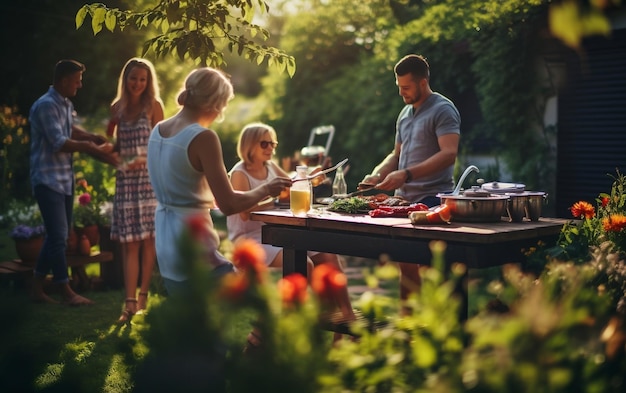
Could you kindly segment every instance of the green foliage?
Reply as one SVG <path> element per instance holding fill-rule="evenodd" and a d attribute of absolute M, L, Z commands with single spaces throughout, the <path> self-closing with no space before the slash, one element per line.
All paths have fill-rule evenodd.
<path fill-rule="evenodd" d="M 6 211 L 7 207 L 12 195 L 26 195 L 30 188 L 29 184 L 23 180 L 28 177 L 29 164 L 28 163 L 28 157 L 30 141 L 30 136 L 26 129 L 27 119 L 17 112 L 17 108 L 0 105 L 0 171 L 1 175 L 0 198 L 0 212 Z"/>
<path fill-rule="evenodd" d="M 472 337 L 471 344 L 464 354 L 463 371 L 465 386 L 482 392 L 577 392 L 592 391 L 605 392 L 614 391 L 613 383 L 624 384 L 623 378 L 613 374 L 618 369 L 624 367 L 624 358 L 616 359 L 609 346 L 605 346 L 606 329 L 611 325 L 611 299 L 598 289 L 598 271 L 590 264 L 576 266 L 570 263 L 555 262 L 550 264 L 538 279 L 523 274 L 516 268 L 510 265 L 505 272 L 505 286 L 516 291 L 507 314 L 481 313 L 467 322 L 467 331 Z"/>
<path fill-rule="evenodd" d="M 615 175 L 610 177 L 614 178 L 610 193 L 599 193 L 594 205 L 586 201 L 578 201 L 569 208 L 575 219 L 565 224 L 555 247 L 547 250 L 551 256 L 569 260 L 586 261 L 594 248 L 601 247 L 606 241 L 612 244 L 611 248 L 622 253 L 626 252 L 626 176 L 617 169 Z"/>
<path fill-rule="evenodd" d="M 441 0 L 432 2 L 392 2 L 389 6 L 376 2 L 365 2 L 358 6 L 345 0 L 322 5 L 312 1 L 304 1 L 308 5 L 286 19 L 280 45 L 298 59 L 298 74 L 291 80 L 269 76 L 263 84 L 273 103 L 266 111 L 267 121 L 272 122 L 282 138 L 279 154 L 288 155 L 302 146 L 310 129 L 321 124 L 333 124 L 337 130 L 336 139 L 331 155 L 338 158 L 350 157 L 353 168 L 348 175 L 348 184 L 354 184 L 392 149 L 396 117 L 403 105 L 394 83 L 392 65 L 407 52 L 424 54 L 431 64 L 431 87 L 449 97 L 461 107 L 462 131 L 460 158 L 477 153 L 474 141 L 483 139 L 493 142 L 489 152 L 516 181 L 523 182 L 531 189 L 543 189 L 550 193 L 555 169 L 553 147 L 556 127 L 542 123 L 546 100 L 557 93 L 548 78 L 537 69 L 536 60 L 541 51 L 537 34 L 544 30 L 549 2 L 541 0 L 527 1 L 514 0 L 485 2 Z M 375 32 L 367 31 L 370 40 L 365 41 L 360 34 L 359 26 L 375 26 Z"/>
<path fill-rule="evenodd" d="M 266 61 L 269 66 L 275 66 L 293 76 L 296 67 L 294 58 L 276 48 L 257 43 L 254 39 L 265 41 L 269 38 L 269 32 L 264 28 L 252 22 L 256 12 L 264 13 L 270 10 L 266 2 L 261 0 L 251 1 L 232 0 L 228 1 L 206 1 L 188 2 L 162 0 L 144 11 L 123 11 L 117 8 L 110 8 L 101 3 L 86 4 L 76 13 L 76 26 L 78 30 L 83 24 L 88 14 L 91 18 L 91 26 L 95 36 L 105 27 L 112 32 L 118 27 L 122 31 L 129 26 L 138 29 L 154 26 L 162 31 L 144 43 L 143 55 L 152 49 L 158 57 L 175 53 L 181 60 L 190 59 L 196 61 L 201 65 L 219 67 L 225 64 L 221 48 L 225 46 L 232 53 L 236 53 L 259 65 Z"/>

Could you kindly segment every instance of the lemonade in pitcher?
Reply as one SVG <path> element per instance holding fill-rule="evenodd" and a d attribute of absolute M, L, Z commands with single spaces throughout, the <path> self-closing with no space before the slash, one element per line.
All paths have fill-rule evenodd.
<path fill-rule="evenodd" d="M 293 215 L 303 217 L 305 217 L 311 206 L 311 183 L 307 180 L 302 180 L 293 183 L 292 187 L 290 189 L 290 209 Z M 297 175 L 296 179 L 302 179 L 307 177 L 307 166 L 297 166 L 296 169 Z"/>

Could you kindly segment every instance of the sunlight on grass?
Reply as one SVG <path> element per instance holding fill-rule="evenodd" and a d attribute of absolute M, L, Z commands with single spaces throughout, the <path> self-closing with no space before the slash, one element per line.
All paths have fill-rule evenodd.
<path fill-rule="evenodd" d="M 48 364 L 43 372 L 40 376 L 36 378 L 35 384 L 37 389 L 42 389 L 53 385 L 59 381 L 63 373 L 65 365 L 64 363 L 56 363 L 54 364 Z"/>
<path fill-rule="evenodd" d="M 126 391 L 130 391 L 132 387 L 128 383 L 130 377 L 127 366 L 125 364 L 123 355 L 119 354 L 114 354 L 111 359 L 109 370 L 104 381 L 103 392 L 107 392 L 116 393 Z"/>
<path fill-rule="evenodd" d="M 95 347 L 95 342 L 76 342 L 72 343 L 68 343 L 66 346 L 67 351 L 75 352 L 74 360 L 78 363 L 84 363 L 88 357 L 92 354 Z"/>

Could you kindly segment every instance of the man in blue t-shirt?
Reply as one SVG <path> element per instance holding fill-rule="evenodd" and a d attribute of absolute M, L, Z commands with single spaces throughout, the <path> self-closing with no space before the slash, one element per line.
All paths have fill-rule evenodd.
<path fill-rule="evenodd" d="M 454 186 L 453 171 L 458 149 L 460 134 L 460 116 L 456 107 L 449 99 L 438 93 L 432 91 L 429 84 L 430 74 L 429 64 L 422 55 L 407 55 L 395 65 L 394 70 L 399 93 L 406 105 L 400 112 L 396 124 L 395 145 L 393 150 L 372 172 L 363 178 L 361 185 L 376 185 L 377 189 L 389 191 L 395 190 L 395 195 L 411 202 L 420 202 L 432 207 L 440 204 L 438 193 L 451 192 Z M 400 263 L 401 300 L 406 300 L 410 292 L 419 286 L 420 278 L 417 264 Z"/>

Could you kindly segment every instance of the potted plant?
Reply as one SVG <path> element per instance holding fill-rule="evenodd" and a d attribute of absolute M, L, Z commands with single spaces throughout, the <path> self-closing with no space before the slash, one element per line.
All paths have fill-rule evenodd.
<path fill-rule="evenodd" d="M 110 219 L 107 207 L 110 205 L 110 195 L 104 186 L 98 187 L 89 184 L 86 179 L 82 178 L 77 181 L 76 193 L 77 197 L 73 212 L 74 220 L 74 227 L 79 239 L 83 233 L 86 235 L 92 246 L 99 244 L 100 238 L 100 227 L 109 225 Z"/>
<path fill-rule="evenodd" d="M 10 206 L 6 214 L 1 220 L 4 225 L 10 229 L 9 235 L 14 241 L 17 254 L 24 264 L 34 264 L 37 259 L 44 240 L 45 230 L 38 207 L 34 204 L 31 205 L 15 201 Z"/>
<path fill-rule="evenodd" d="M 99 206 L 93 202 L 90 194 L 86 192 L 79 195 L 77 199 L 77 203 L 74 208 L 73 212 L 74 220 L 74 227 L 79 239 L 80 239 L 83 234 L 88 238 L 91 245 L 95 245 L 99 243 L 99 229 L 98 227 L 101 221 Z"/>

